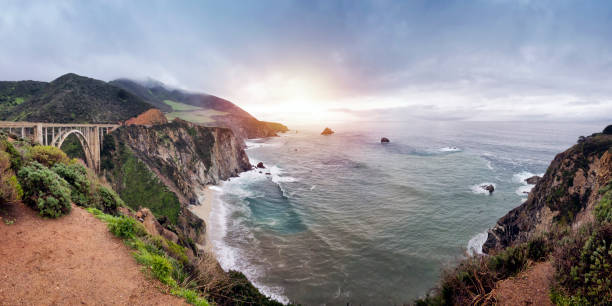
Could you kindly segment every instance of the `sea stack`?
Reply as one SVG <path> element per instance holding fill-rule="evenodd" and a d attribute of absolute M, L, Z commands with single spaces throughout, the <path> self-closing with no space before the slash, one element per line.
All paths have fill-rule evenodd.
<path fill-rule="evenodd" d="M 384 137 L 382 137 L 380 141 L 382 143 L 389 143 L 390 141 L 388 138 Z"/>
<path fill-rule="evenodd" d="M 482 185 L 481 187 L 485 190 L 489 192 L 490 194 L 494 192 L 495 188 L 494 185 L 490 184 L 491 185 Z"/>
<path fill-rule="evenodd" d="M 326 127 L 321 134 L 322 135 L 331 135 L 335 132 L 334 131 L 327 127 Z"/>

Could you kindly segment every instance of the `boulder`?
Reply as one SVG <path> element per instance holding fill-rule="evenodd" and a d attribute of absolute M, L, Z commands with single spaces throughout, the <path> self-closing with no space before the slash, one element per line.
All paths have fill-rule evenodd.
<path fill-rule="evenodd" d="M 537 184 L 542 178 L 539 176 L 533 176 L 531 177 L 526 179 L 525 182 L 528 182 L 526 183 L 534 185 Z"/>
<path fill-rule="evenodd" d="M 321 134 L 322 135 L 330 135 L 334 133 L 334 131 L 327 127 L 326 127 Z"/>
<path fill-rule="evenodd" d="M 384 137 L 382 137 L 380 141 L 382 142 L 380 143 L 389 143 L 390 141 L 388 138 Z"/>
<path fill-rule="evenodd" d="M 495 188 L 492 184 L 488 185 L 483 185 L 481 186 L 482 188 L 490 193 L 494 193 L 492 192 L 496 189 Z"/>
<path fill-rule="evenodd" d="M 259 168 L 265 168 L 264 164 L 262 163 L 264 162 L 259 162 L 256 167 Z"/>

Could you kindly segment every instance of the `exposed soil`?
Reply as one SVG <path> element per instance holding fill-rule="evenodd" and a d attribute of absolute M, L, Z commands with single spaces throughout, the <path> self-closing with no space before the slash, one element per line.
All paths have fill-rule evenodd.
<path fill-rule="evenodd" d="M 499 282 L 495 291 L 496 298 L 499 305 L 552 305 L 549 295 L 549 290 L 554 271 L 552 264 L 549 260 L 548 262 L 536 263 L 526 271 L 523 272 L 516 276 Z"/>
<path fill-rule="evenodd" d="M 108 230 L 105 224 L 81 208 L 74 206 L 71 213 L 58 219 L 45 219 L 23 204 L 19 203 L 10 205 L 0 213 L 0 304 L 7 305 L 185 305 L 182 299 L 167 294 L 168 288 L 159 282 L 146 276 L 131 255 L 131 251 L 120 239 L 113 236 Z M 6 225 L 14 220 L 14 224 Z"/>

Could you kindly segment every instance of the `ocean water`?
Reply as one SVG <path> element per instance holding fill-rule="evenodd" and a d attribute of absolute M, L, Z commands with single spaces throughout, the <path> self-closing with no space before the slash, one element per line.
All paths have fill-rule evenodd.
<path fill-rule="evenodd" d="M 554 156 L 576 142 L 578 136 L 600 131 L 604 124 L 537 123 L 435 122 L 410 122 L 336 124 L 330 127 L 337 132 L 331 136 L 318 135 L 325 126 L 307 127 L 289 132 L 280 137 L 249 141 L 247 152 L 253 165 L 261 160 L 268 168 L 246 172 L 215 187 L 215 203 L 212 209 L 209 230 L 216 256 L 224 269 L 240 270 L 265 293 L 282 302 L 294 301 L 306 305 L 337 305 L 344 304 L 383 305 L 407 303 L 426 294 L 437 282 L 442 269 L 473 253 L 479 252 L 486 237 L 484 232 L 508 211 L 522 203 L 531 187 L 523 180 L 535 174 L 543 174 Z M 484 184 L 494 184 L 495 192 L 491 195 L 479 187 Z M 381 136 L 390 138 L 391 143 L 380 144 Z"/>

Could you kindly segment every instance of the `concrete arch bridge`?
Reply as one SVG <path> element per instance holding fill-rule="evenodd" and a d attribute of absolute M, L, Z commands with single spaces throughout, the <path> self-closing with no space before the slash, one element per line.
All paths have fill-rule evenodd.
<path fill-rule="evenodd" d="M 51 123 L 23 122 L 14 122 L 0 121 L 0 129 L 23 138 L 30 138 L 43 145 L 48 145 L 60 148 L 68 136 L 75 134 L 80 142 L 86 157 L 86 162 L 89 167 L 97 172 L 100 170 L 100 154 L 104 135 L 109 133 L 121 125 L 115 124 L 73 124 Z"/>

